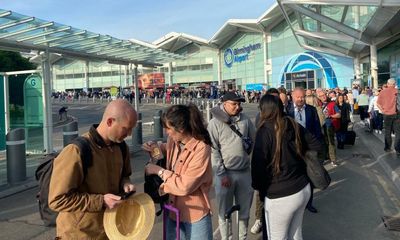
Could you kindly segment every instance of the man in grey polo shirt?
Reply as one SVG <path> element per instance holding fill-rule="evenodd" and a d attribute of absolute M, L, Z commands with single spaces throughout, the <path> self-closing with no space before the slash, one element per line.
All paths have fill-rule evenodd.
<path fill-rule="evenodd" d="M 252 149 L 255 133 L 255 128 L 252 122 L 246 115 L 242 113 L 241 103 L 245 101 L 241 96 L 234 92 L 227 92 L 222 99 L 222 103 L 211 110 L 213 116 L 208 125 L 208 130 L 210 134 L 213 145 L 212 154 L 212 163 L 215 176 L 215 186 L 218 208 L 219 226 L 222 240 L 228 239 L 230 234 L 226 230 L 227 228 L 224 217 L 225 213 L 235 204 L 240 204 L 241 208 L 239 212 L 239 239 L 247 239 L 247 233 L 249 216 L 253 195 L 253 190 L 251 186 L 250 155 Z"/>

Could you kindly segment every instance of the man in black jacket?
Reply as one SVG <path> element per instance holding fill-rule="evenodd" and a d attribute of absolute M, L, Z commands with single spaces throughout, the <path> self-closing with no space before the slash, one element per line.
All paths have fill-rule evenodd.
<path fill-rule="evenodd" d="M 288 115 L 292 117 L 301 125 L 317 138 L 323 142 L 321 127 L 316 109 L 316 108 L 312 106 L 305 103 L 305 91 L 302 87 L 298 87 L 293 90 L 292 95 L 292 102 L 289 103 L 287 107 Z M 311 187 L 311 196 L 306 208 L 313 213 L 317 213 L 317 209 L 312 205 L 313 195 L 313 187 Z"/>

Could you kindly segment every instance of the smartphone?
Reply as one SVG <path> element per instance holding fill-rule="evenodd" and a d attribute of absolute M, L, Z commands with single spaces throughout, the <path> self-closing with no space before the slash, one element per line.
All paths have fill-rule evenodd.
<path fill-rule="evenodd" d="M 127 199 L 137 191 L 131 191 L 129 192 L 125 192 L 121 194 L 120 193 L 121 199 L 122 200 L 126 200 Z"/>

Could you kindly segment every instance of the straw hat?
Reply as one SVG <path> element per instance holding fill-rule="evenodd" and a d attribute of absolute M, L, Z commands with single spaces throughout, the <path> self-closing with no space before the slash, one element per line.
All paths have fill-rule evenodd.
<path fill-rule="evenodd" d="M 119 205 L 117 208 L 111 209 L 106 209 L 103 220 L 105 231 L 110 240 L 128 240 L 136 239 L 141 240 L 147 238 L 151 231 L 154 223 L 155 215 L 155 208 L 154 203 L 150 196 L 144 193 L 140 193 L 132 196 Z"/>

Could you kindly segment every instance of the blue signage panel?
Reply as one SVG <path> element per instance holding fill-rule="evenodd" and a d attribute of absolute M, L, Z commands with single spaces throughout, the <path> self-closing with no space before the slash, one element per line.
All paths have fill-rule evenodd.
<path fill-rule="evenodd" d="M 267 88 L 265 84 L 259 83 L 249 83 L 247 84 L 246 85 L 246 90 L 249 91 L 259 91 L 266 90 Z"/>

